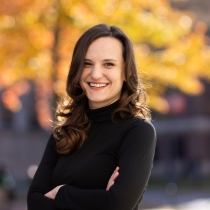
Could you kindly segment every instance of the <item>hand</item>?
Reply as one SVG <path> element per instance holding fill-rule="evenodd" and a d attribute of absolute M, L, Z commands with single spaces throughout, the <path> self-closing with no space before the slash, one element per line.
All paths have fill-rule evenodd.
<path fill-rule="evenodd" d="M 110 178 L 108 182 L 108 184 L 106 188 L 107 192 L 110 188 L 114 183 L 116 178 L 118 177 L 119 173 L 119 167 L 116 167 L 116 168 Z"/>
<path fill-rule="evenodd" d="M 63 186 L 65 185 L 60 185 L 56 187 L 52 190 L 45 194 L 45 196 L 51 199 L 55 199 L 56 196 L 59 189 Z"/>

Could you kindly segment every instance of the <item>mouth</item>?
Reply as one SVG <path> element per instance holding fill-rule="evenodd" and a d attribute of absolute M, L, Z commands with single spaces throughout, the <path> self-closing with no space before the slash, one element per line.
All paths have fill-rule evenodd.
<path fill-rule="evenodd" d="M 88 83 L 90 87 L 98 88 L 102 88 L 107 86 L 109 84 L 107 83 Z"/>

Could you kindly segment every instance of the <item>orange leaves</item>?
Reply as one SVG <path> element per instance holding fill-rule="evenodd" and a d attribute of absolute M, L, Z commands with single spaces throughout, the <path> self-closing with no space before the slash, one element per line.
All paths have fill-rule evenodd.
<path fill-rule="evenodd" d="M 167 102 L 160 97 L 168 86 L 178 88 L 188 94 L 199 94 L 203 92 L 203 87 L 199 80 L 201 77 L 210 79 L 210 48 L 205 42 L 206 25 L 202 23 L 196 24 L 193 32 L 193 14 L 189 13 L 183 13 L 173 10 L 170 6 L 167 0 L 100 0 L 102 1 L 94 0 L 89 1 L 79 0 L 41 0 L 18 0 L 16 1 L 8 0 L 1 2 L 0 15 L 0 77 L 3 82 L 4 86 L 8 86 L 22 77 L 30 78 L 44 82 L 50 80 L 54 83 L 53 87 L 56 92 L 60 94 L 65 91 L 65 83 L 73 48 L 80 35 L 88 28 L 96 24 L 105 23 L 112 25 L 116 25 L 123 29 L 131 39 L 135 46 L 136 56 L 140 74 L 152 81 L 152 88 L 149 89 L 149 94 L 151 98 L 151 107 L 161 112 L 167 109 Z M 161 104 L 162 109 L 156 104 Z"/>
<path fill-rule="evenodd" d="M 54 34 L 41 23 L 38 23 L 33 25 L 29 28 L 28 29 L 28 40 L 32 45 L 35 48 L 39 50 L 42 49 L 51 48 L 54 40 Z"/>

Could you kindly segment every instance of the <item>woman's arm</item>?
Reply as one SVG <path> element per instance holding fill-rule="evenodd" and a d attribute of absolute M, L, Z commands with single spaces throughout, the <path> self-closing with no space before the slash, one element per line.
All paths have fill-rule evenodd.
<path fill-rule="evenodd" d="M 114 184 L 115 180 L 119 174 L 119 167 L 116 167 L 116 168 L 110 178 L 107 185 L 106 190 L 108 191 L 113 184 Z M 55 198 L 57 194 L 59 189 L 63 186 L 65 185 L 60 185 L 56 187 L 44 195 L 47 197 L 51 199 L 55 199 Z"/>
<path fill-rule="evenodd" d="M 44 195 L 52 189 L 52 181 L 51 183 L 52 178 L 52 174 L 58 158 L 58 154 L 56 152 L 54 146 L 55 148 L 54 139 L 52 135 L 51 136 L 48 142 L 42 159 L 35 175 L 32 182 L 28 192 L 27 199 L 28 210 L 42 210 L 40 209 L 49 210 L 57 210 L 54 206 L 53 200 L 48 198 Z"/>
<path fill-rule="evenodd" d="M 137 204 L 142 197 L 148 182 L 153 162 L 155 148 L 156 142 L 156 136 L 154 128 L 150 123 L 146 121 L 142 121 L 139 125 L 131 129 L 126 135 L 120 147 L 118 155 L 118 165 L 120 169 L 119 175 L 116 179 L 114 184 L 108 191 L 104 189 L 82 189 L 69 185 L 65 185 L 61 187 L 58 191 L 54 200 L 55 205 L 58 209 L 81 210 L 130 210 L 134 209 Z"/>

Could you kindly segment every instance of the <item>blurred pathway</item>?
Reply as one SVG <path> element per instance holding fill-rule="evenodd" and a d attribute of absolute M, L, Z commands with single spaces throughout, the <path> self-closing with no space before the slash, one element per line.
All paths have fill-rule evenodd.
<path fill-rule="evenodd" d="M 184 190 L 178 191 L 180 192 L 175 195 L 168 195 L 161 189 L 148 189 L 146 195 L 145 193 L 144 199 L 142 203 L 139 207 L 139 210 L 206 210 L 210 209 L 210 190 Z M 24 198 L 23 200 L 19 200 L 13 201 L 9 203 L 3 207 L 0 206 L 0 210 L 27 210 L 26 204 L 26 200 Z"/>
<path fill-rule="evenodd" d="M 173 195 L 170 195 L 166 193 L 163 189 L 148 189 L 145 195 L 142 203 L 139 208 L 139 210 L 191 210 L 205 210 L 210 209 L 210 190 L 198 190 L 193 189 L 183 190 L 177 191 L 177 193 Z"/>

